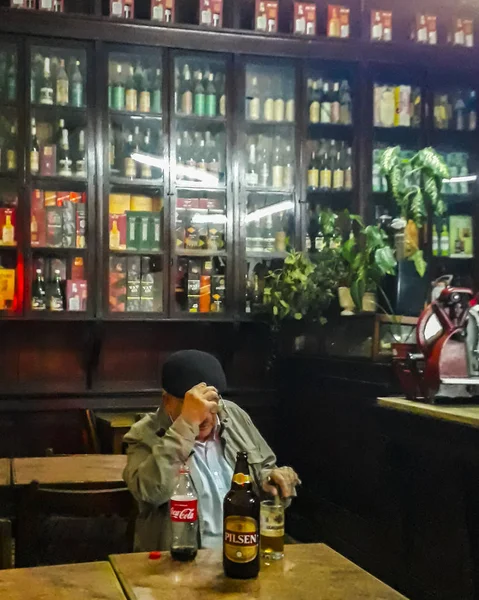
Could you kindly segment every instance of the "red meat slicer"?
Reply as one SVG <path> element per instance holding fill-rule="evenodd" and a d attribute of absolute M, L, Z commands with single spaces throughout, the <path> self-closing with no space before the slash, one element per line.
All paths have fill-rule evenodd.
<path fill-rule="evenodd" d="M 446 287 L 442 290 L 437 299 L 432 301 L 419 318 L 417 326 L 417 339 L 418 353 L 395 359 L 396 370 L 407 397 L 414 400 L 420 397 L 429 402 L 434 403 L 443 400 L 464 400 L 479 399 L 479 312 L 478 299 L 469 288 Z"/>

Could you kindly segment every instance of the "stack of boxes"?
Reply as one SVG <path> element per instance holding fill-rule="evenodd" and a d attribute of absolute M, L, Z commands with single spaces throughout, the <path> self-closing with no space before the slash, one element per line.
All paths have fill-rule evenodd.
<path fill-rule="evenodd" d="M 86 229 L 87 225 L 86 204 L 86 192 L 63 192 L 34 190 L 32 194 L 31 211 L 31 244 L 34 247 L 86 248 Z"/>
<path fill-rule="evenodd" d="M 216 273 L 212 259 L 193 259 L 179 259 L 178 264 L 178 277 L 177 292 L 182 293 L 186 287 L 187 305 L 187 311 L 191 313 L 208 313 L 210 312 L 219 313 L 224 311 L 226 286 L 225 281 L 225 276 Z M 186 286 L 183 284 L 186 280 Z"/>
<path fill-rule="evenodd" d="M 161 312 L 163 304 L 163 265 L 161 257 L 138 256 L 110 256 L 109 297 L 110 312 Z"/>
<path fill-rule="evenodd" d="M 5 268 L 0 265 L 0 311 L 6 310 L 10 310 L 14 307 L 15 287 L 15 269 Z"/>
<path fill-rule="evenodd" d="M 176 248 L 181 249 L 199 249 L 215 251 L 224 250 L 225 246 L 226 220 L 223 202 L 216 198 L 177 198 L 176 225 Z"/>
<path fill-rule="evenodd" d="M 109 242 L 110 250 L 117 250 L 158 251 L 161 247 L 161 212 L 162 204 L 161 200 L 145 196 L 132 196 L 128 194 L 111 194 L 109 209 Z"/>

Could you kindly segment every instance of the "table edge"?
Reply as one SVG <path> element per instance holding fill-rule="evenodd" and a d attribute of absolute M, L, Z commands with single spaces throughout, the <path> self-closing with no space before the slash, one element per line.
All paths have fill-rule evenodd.
<path fill-rule="evenodd" d="M 377 400 L 377 406 L 391 410 L 395 410 L 409 414 L 438 420 L 440 421 L 454 423 L 477 429 L 479 426 L 479 417 L 470 417 L 454 413 L 454 409 L 460 407 L 449 406 L 433 405 L 425 403 L 420 403 L 399 398 L 378 397 Z M 408 402 L 412 403 L 408 406 L 406 403 Z"/>

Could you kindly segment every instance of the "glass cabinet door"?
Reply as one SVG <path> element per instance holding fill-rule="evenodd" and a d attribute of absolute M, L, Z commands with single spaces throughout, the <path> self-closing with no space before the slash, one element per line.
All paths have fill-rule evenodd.
<path fill-rule="evenodd" d="M 106 177 L 109 193 L 105 199 L 108 231 L 107 241 L 108 267 L 108 312 L 113 313 L 162 313 L 164 309 L 165 270 L 163 253 L 164 247 L 164 193 L 165 157 L 163 114 L 163 76 L 162 53 L 154 51 L 109 52 L 108 57 L 108 128 Z"/>
<path fill-rule="evenodd" d="M 287 253 L 295 244 L 295 215 L 296 155 L 295 132 L 296 109 L 295 104 L 295 69 L 289 64 L 281 65 L 252 61 L 245 64 L 244 132 L 243 162 L 244 172 L 242 189 L 245 207 L 244 223 L 246 271 L 244 275 L 245 281 L 245 311 L 249 313 L 261 311 L 269 300 L 267 277 L 268 271 L 280 267 Z"/>
<path fill-rule="evenodd" d="M 88 261 L 90 201 L 92 194 L 93 173 L 89 172 L 88 152 L 94 142 L 87 112 L 87 50 L 83 47 L 59 47 L 47 45 L 33 45 L 30 49 L 31 71 L 29 85 L 30 107 L 30 121 L 27 128 L 27 177 L 30 193 L 30 245 L 32 258 L 28 300 L 29 311 L 53 313 L 83 313 L 90 309 L 87 269 Z"/>
<path fill-rule="evenodd" d="M 18 190 L 19 161 L 20 156 L 17 135 L 17 100 L 18 76 L 16 47 L 2 44 L 0 48 L 0 104 L 1 108 L 0 125 L 0 178 L 1 182 L 0 197 L 0 316 L 21 312 L 23 301 L 22 293 L 23 287 L 23 263 L 21 255 L 17 250 L 17 246 L 21 244 L 21 231 L 19 224 Z"/>
<path fill-rule="evenodd" d="M 229 184 L 228 160 L 226 85 L 227 60 L 207 55 L 181 53 L 174 56 L 174 77 L 172 129 L 171 142 L 174 149 L 172 171 L 175 189 L 174 236 L 172 243 L 175 255 L 174 265 L 175 273 L 173 312 L 199 313 L 211 316 L 221 316 L 227 309 L 230 260 L 229 248 L 232 244 L 232 215 L 229 205 Z"/>

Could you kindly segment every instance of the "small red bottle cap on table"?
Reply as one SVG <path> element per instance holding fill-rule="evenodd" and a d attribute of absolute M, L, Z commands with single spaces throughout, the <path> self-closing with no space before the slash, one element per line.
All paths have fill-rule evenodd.
<path fill-rule="evenodd" d="M 155 561 L 161 559 L 161 552 L 159 551 L 153 551 L 149 553 L 149 560 L 151 560 Z"/>

